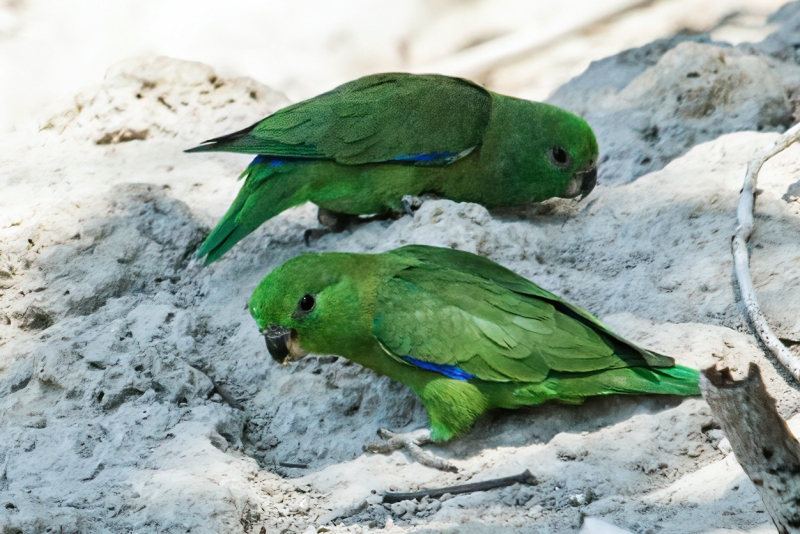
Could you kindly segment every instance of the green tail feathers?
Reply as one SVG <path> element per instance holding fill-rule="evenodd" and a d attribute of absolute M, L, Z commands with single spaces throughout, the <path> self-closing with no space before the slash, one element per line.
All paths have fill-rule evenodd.
<path fill-rule="evenodd" d="M 291 171 L 292 163 L 256 160 L 240 175 L 246 179 L 236 198 L 227 212 L 198 249 L 196 257 L 205 258 L 205 266 L 218 259 L 243 238 L 253 231 L 265 221 L 287 209 L 306 201 L 302 194 L 302 184 L 298 185 L 294 175 Z"/>
<path fill-rule="evenodd" d="M 700 372 L 698 370 L 676 364 L 674 367 L 653 369 L 653 373 L 659 375 L 659 389 L 653 393 L 668 394 L 686 396 L 693 396 L 701 394 L 699 383 Z"/>
<path fill-rule="evenodd" d="M 612 369 L 592 374 L 552 373 L 544 382 L 519 388 L 514 393 L 515 402 L 518 406 L 538 404 L 550 400 L 556 400 L 570 404 L 581 404 L 587 397 L 614 394 L 661 394 L 685 396 L 700 395 L 699 380 L 699 371 L 683 366 L 677 365 L 673 367 L 659 368 L 645 368 L 641 367 Z"/>

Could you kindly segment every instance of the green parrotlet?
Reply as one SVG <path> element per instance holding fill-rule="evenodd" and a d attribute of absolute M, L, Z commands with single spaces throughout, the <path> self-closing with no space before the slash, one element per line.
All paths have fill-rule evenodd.
<path fill-rule="evenodd" d="M 515 206 L 557 197 L 586 197 L 596 184 L 598 147 L 593 131 L 584 120 L 558 107 L 495 94 L 467 80 L 445 76 L 389 73 L 363 77 L 340 86 L 331 91 L 280 110 L 244 130 L 207 141 L 187 152 L 223 151 L 258 155 L 240 176 L 247 178 L 231 207 L 197 251 L 209 264 L 264 222 L 291 207 L 310 201 L 320 207 L 320 222 L 337 220 L 338 215 L 378 215 L 408 211 L 403 198 L 431 195 L 461 202 L 476 202 L 489 208 Z"/>
<path fill-rule="evenodd" d="M 429 414 L 431 439 L 444 442 L 468 430 L 479 416 L 490 408 L 512 408 L 535 405 L 551 400 L 578 405 L 591 396 L 614 394 L 648 394 L 699 395 L 698 371 L 675 364 L 673 359 L 637 346 L 619 336 L 592 315 L 492 261 L 470 253 L 415 244 L 379 254 L 330 253 L 300 255 L 279 266 L 257 286 L 250 301 L 250 310 L 273 358 L 284 365 L 310 353 L 339 355 L 407 385 L 421 400 Z"/>

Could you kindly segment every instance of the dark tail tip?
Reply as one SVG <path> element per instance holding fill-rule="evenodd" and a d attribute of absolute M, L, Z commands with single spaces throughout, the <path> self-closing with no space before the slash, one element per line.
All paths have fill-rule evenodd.
<path fill-rule="evenodd" d="M 204 152 L 219 150 L 221 146 L 235 142 L 235 141 L 245 137 L 263 121 L 259 121 L 243 129 L 229 134 L 207 140 L 198 146 L 184 151 L 185 153 Z"/>
<path fill-rule="evenodd" d="M 212 141 L 214 140 L 209 140 L 200 145 L 183 151 L 185 153 L 209 152 L 215 150 L 218 144 Z"/>

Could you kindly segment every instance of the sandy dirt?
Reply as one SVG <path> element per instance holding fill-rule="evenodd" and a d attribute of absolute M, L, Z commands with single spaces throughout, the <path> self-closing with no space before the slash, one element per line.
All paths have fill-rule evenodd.
<path fill-rule="evenodd" d="M 577 531 L 651 533 L 775 533 L 753 485 L 741 470 L 705 402 L 701 398 L 636 397 L 593 399 L 579 407 L 550 404 L 530 409 L 490 412 L 468 435 L 432 450 L 460 467 L 456 475 L 414 464 L 405 454 L 375 455 L 361 452 L 380 426 L 409 431 L 426 425 L 425 410 L 406 388 L 339 358 L 312 356 L 289 368 L 274 365 L 245 307 L 253 287 L 275 266 L 308 249 L 302 231 L 316 226 L 316 208 L 307 204 L 273 218 L 208 269 L 194 263 L 193 252 L 240 187 L 235 178 L 250 158 L 227 154 L 189 155 L 180 151 L 202 140 L 247 125 L 289 102 L 287 96 L 251 78 L 231 76 L 200 63 L 150 56 L 115 64 L 98 86 L 78 94 L 33 132 L 22 127 L 2 135 L 4 150 L 0 161 L 0 527 L 2 534 L 37 532 L 482 532 L 556 533 Z M 489 212 L 479 205 L 427 200 L 414 216 L 360 224 L 312 243 L 311 250 L 380 251 L 411 243 L 448 246 L 485 255 L 593 312 L 630 339 L 697 368 L 720 362 L 744 373 L 750 361 L 758 362 L 781 413 L 800 434 L 799 387 L 758 347 L 736 301 L 730 247 L 736 203 L 748 157 L 798 118 L 800 68 L 794 46 L 800 27 L 800 4 L 790 4 L 770 19 L 752 14 L 752 28 L 718 23 L 714 31 L 757 38 L 731 47 L 704 34 L 669 35 L 597 62 L 555 91 L 550 101 L 584 115 L 598 133 L 602 154 L 600 184 L 584 202 L 558 200 L 524 209 Z M 800 176 L 800 149 L 796 145 L 766 164 L 760 183 L 751 267 L 761 306 L 780 337 L 800 340 Z M 517 474 L 529 468 L 539 484 L 382 506 L 377 495 Z M 522 72 L 538 52 L 493 70 L 496 80 L 516 62 Z M 642 13 L 634 10 L 603 24 L 620 24 Z"/>

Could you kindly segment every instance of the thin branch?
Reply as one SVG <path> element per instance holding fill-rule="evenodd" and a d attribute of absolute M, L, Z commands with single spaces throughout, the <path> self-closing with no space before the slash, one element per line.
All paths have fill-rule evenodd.
<path fill-rule="evenodd" d="M 715 366 L 702 372 L 700 383 L 703 394 L 729 441 L 737 459 L 756 487 L 780 534 L 800 534 L 800 445 L 778 413 L 773 399 L 765 389 L 758 366 L 751 362 L 746 380 L 735 381 L 727 368 L 718 371 Z"/>
<path fill-rule="evenodd" d="M 531 485 L 536 485 L 538 480 L 528 470 L 518 475 L 479 482 L 436 489 L 425 490 L 409 493 L 398 493 L 388 492 L 382 496 L 382 504 L 389 504 L 405 500 L 418 499 L 428 496 L 436 498 L 448 493 L 457 494 L 489 490 L 512 485 L 516 483 Z M 339 519 L 344 519 L 359 514 L 367 508 L 368 504 L 367 500 L 361 500 L 346 508 L 339 508 L 321 516 L 317 520 L 317 525 L 323 525 Z"/>
<path fill-rule="evenodd" d="M 209 394 L 209 398 L 215 393 L 219 394 L 223 401 L 233 408 L 243 411 L 245 410 L 244 406 L 240 403 L 209 374 L 204 373 L 209 379 L 212 383 L 213 387 Z"/>
<path fill-rule="evenodd" d="M 735 274 L 741 296 L 750 320 L 754 327 L 758 336 L 771 352 L 790 372 L 800 382 L 800 359 L 781 342 L 771 329 L 759 307 L 749 269 L 749 256 L 747 245 L 753 230 L 754 222 L 755 195 L 758 173 L 765 162 L 788 147 L 800 138 L 800 124 L 797 124 L 778 138 L 772 147 L 757 151 L 749 162 L 737 210 L 737 227 L 732 240 Z"/>
<path fill-rule="evenodd" d="M 453 494 L 458 494 L 489 490 L 512 485 L 517 483 L 529 485 L 535 485 L 539 483 L 529 470 L 526 470 L 522 473 L 517 475 L 467 484 L 453 486 L 435 489 L 421 490 L 416 492 L 404 493 L 398 493 L 388 492 L 384 494 L 382 502 L 386 504 L 398 502 L 405 500 L 418 499 L 428 496 L 433 497 L 440 497 L 446 493 Z"/>

